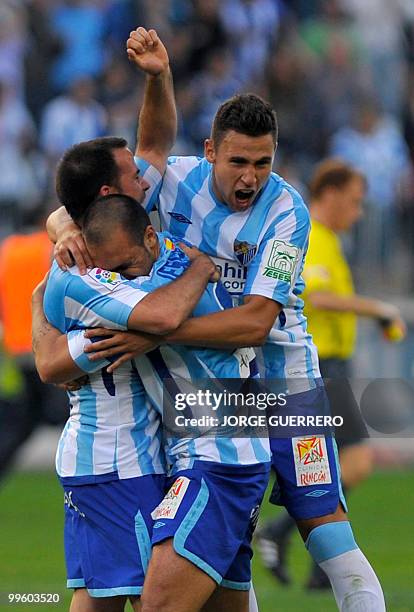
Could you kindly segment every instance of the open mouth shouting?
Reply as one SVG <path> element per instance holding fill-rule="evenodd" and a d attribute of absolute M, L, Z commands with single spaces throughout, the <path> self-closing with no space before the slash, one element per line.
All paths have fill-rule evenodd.
<path fill-rule="evenodd" d="M 245 208 L 247 206 L 252 203 L 253 199 L 257 193 L 254 189 L 239 189 L 235 191 L 235 198 L 237 206 L 241 208 Z"/>

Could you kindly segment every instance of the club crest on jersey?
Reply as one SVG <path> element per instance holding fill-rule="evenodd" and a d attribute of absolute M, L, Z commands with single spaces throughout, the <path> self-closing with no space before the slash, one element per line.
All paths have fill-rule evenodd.
<path fill-rule="evenodd" d="M 292 442 L 297 483 L 298 486 L 308 486 L 318 484 L 328 484 L 332 482 L 327 450 L 325 437 L 323 436 L 314 436 L 298 437 L 292 438 Z"/>
<path fill-rule="evenodd" d="M 168 213 L 172 218 L 181 223 L 188 224 L 192 224 L 192 222 L 189 218 L 184 215 L 180 213 L 172 212 L 168 212 Z"/>
<path fill-rule="evenodd" d="M 257 245 L 251 244 L 245 241 L 234 240 L 234 253 L 238 261 L 243 265 L 247 265 L 254 257 L 257 251 Z"/>
<path fill-rule="evenodd" d="M 291 283 L 299 256 L 299 248 L 282 240 L 274 240 L 271 247 L 270 253 L 262 274 L 267 277 L 273 278 Z"/>
<path fill-rule="evenodd" d="M 126 279 L 123 279 L 120 274 L 110 271 L 99 268 L 95 268 L 88 273 L 93 279 L 94 279 L 107 287 L 112 290 L 121 283 L 126 282 Z"/>

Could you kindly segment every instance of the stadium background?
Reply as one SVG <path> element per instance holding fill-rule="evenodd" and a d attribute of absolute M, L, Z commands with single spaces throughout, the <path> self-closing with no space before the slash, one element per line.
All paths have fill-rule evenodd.
<path fill-rule="evenodd" d="M 156 28 L 168 47 L 174 74 L 180 126 L 174 153 L 200 153 L 217 105 L 236 91 L 255 91 L 271 101 L 278 113 L 280 137 L 275 169 L 306 196 L 306 184 L 315 163 L 327 155 L 341 156 L 360 168 L 367 176 L 369 186 L 364 218 L 344 241 L 359 291 L 398 303 L 409 325 L 408 338 L 400 345 L 385 344 L 373 323 L 361 322 L 354 369 L 359 378 L 414 376 L 413 232 L 414 228 L 414 1 L 408 0 L 149 0 L 2 0 L 0 11 L 0 238 L 27 230 L 39 207 L 47 211 L 56 207 L 53 183 L 54 167 L 63 150 L 75 142 L 106 134 L 124 136 L 134 146 L 137 107 L 143 92 L 143 77 L 132 70 L 125 57 L 125 42 L 130 30 L 139 24 Z M 52 470 L 54 448 L 59 431 L 51 426 L 39 428 L 22 449 L 15 467 L 0 483 L 0 610 L 7 592 L 60 592 L 65 598 L 62 544 L 62 497 Z M 351 495 L 350 512 L 359 542 L 381 577 L 391 612 L 414 611 L 412 532 L 414 453 L 412 439 L 374 440 L 376 468 L 374 476 Z M 303 589 L 307 560 L 297 540 L 290 560 L 296 585 L 287 591 L 277 585 L 256 559 L 255 584 L 262 610 L 299 610 L 304 606 L 334 611 L 333 597 L 307 594 Z M 19 390 L 18 365 L 2 355 L 0 365 L 1 394 L 10 398 Z M 275 510 L 266 504 L 262 512 L 268 515 Z"/>

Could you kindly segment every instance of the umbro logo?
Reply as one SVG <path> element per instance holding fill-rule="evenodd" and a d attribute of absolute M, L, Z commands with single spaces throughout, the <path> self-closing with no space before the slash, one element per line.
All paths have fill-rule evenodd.
<path fill-rule="evenodd" d="M 188 224 L 192 224 L 192 221 L 189 219 L 184 215 L 180 213 L 172 212 L 168 212 L 169 215 L 177 221 L 181 223 Z"/>
<path fill-rule="evenodd" d="M 314 491 L 307 493 L 306 496 L 313 497 L 317 498 L 322 496 L 328 493 L 330 491 L 326 490 L 314 490 Z"/>

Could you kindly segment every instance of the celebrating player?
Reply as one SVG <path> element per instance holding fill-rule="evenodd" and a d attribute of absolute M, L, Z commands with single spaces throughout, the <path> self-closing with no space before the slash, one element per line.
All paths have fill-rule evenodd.
<path fill-rule="evenodd" d="M 240 303 L 235 309 L 188 320 L 169 337 L 169 342 L 211 347 L 234 347 L 263 345 L 262 360 L 267 378 L 295 379 L 297 392 L 294 401 L 298 407 L 319 400 L 319 373 L 316 349 L 307 330 L 300 296 L 304 285 L 300 276 L 307 247 L 310 223 L 307 209 L 300 195 L 280 177 L 271 171 L 277 142 L 276 117 L 269 105 L 253 94 L 235 96 L 217 110 L 210 137 L 205 142 L 205 157 L 172 157 L 167 161 L 167 152 L 175 133 L 175 111 L 171 111 L 173 97 L 166 65 L 160 61 L 162 45 L 154 33 L 139 27 L 128 39 L 128 55 L 139 67 L 158 65 L 147 79 L 147 88 L 140 120 L 137 162 L 154 190 L 159 190 L 158 205 L 162 228 L 188 240 L 216 259 L 222 270 L 224 284 Z M 277 473 L 277 489 L 272 497 L 284 505 L 295 519 L 310 554 L 328 575 L 340 610 L 385 610 L 382 591 L 374 572 L 355 542 L 347 516 L 338 478 L 334 444 L 331 438 L 321 436 L 318 441 L 322 454 L 323 487 L 313 479 L 316 467 L 303 459 L 297 448 L 307 441 L 306 435 L 289 439 L 271 439 L 273 465 Z M 51 235 L 58 239 L 57 254 L 62 264 L 71 262 L 70 241 L 65 239 L 65 233 L 76 232 L 61 209 L 50 220 Z M 111 338 L 95 345 L 99 356 L 115 355 L 121 347 L 129 349 L 119 363 L 142 350 L 140 338 L 132 335 L 127 342 L 125 334 L 111 334 Z M 175 574 L 172 570 L 169 575 L 153 581 L 154 592 L 174 589 Z M 154 78 L 164 85 L 154 89 Z"/>
<path fill-rule="evenodd" d="M 80 374 L 70 356 L 79 367 L 93 373 L 89 386 L 71 396 L 72 411 L 58 450 L 57 468 L 67 496 L 66 552 L 70 586 L 87 587 L 92 597 L 139 593 L 150 552 L 148 548 L 151 530 L 148 508 L 155 522 L 152 543 L 157 544 L 150 562 L 143 595 L 143 608 L 163 605 L 160 595 L 169 602 L 179 600 L 183 610 L 199 609 L 220 584 L 222 604 L 247 612 L 251 573 L 251 536 L 268 479 L 270 457 L 267 438 L 218 436 L 168 437 L 165 449 L 167 463 L 171 466 L 170 490 L 163 502 L 151 493 L 151 482 L 141 474 L 158 448 L 154 411 L 146 406 L 136 390 L 141 380 L 153 407 L 163 413 L 163 379 L 190 381 L 207 377 L 234 378 L 254 375 L 255 357 L 254 349 L 220 350 L 165 346 L 137 359 L 135 365 L 125 364 L 112 375 L 101 369 L 107 362 L 90 364 L 83 353 L 84 337 L 78 329 L 99 324 L 162 332 L 164 320 L 179 322 L 192 309 L 195 316 L 231 307 L 231 298 L 220 285 L 209 285 L 196 307 L 197 300 L 210 277 L 217 274 L 213 262 L 193 248 L 185 250 L 194 261 L 189 269 L 190 260 L 170 234 L 155 234 L 144 210 L 128 196 L 115 194 L 98 198 L 87 210 L 82 221 L 84 236 L 90 252 L 98 266 L 82 278 L 76 266 L 64 272 L 54 265 L 49 278 L 44 301 L 46 316 L 60 331 L 69 332 L 69 346 L 51 329 L 48 340 L 35 329 L 39 372 L 50 381 Z M 174 589 L 164 594 L 158 594 L 152 583 L 172 571 L 176 578 Z M 94 510 L 92 504 L 99 494 L 114 501 Z M 101 546 L 93 550 L 85 542 L 85 533 Z M 37 326 L 44 325 L 41 308 L 36 307 Z M 106 546 L 120 561 L 115 565 L 105 553 Z M 141 559 L 141 572 L 131 560 L 138 552 Z M 74 600 L 83 602 L 87 594 L 75 592 Z M 93 479 L 118 482 L 95 486 Z M 52 352 L 54 356 L 53 364 L 46 362 Z M 120 539 L 123 529 L 130 537 Z M 188 591 L 189 580 L 196 590 Z M 205 535 L 208 530 L 211 534 L 206 544 Z M 146 486 L 150 494 L 142 497 Z M 103 523 L 97 532 L 97 520 Z M 140 529 L 136 543 L 133 536 Z"/>

